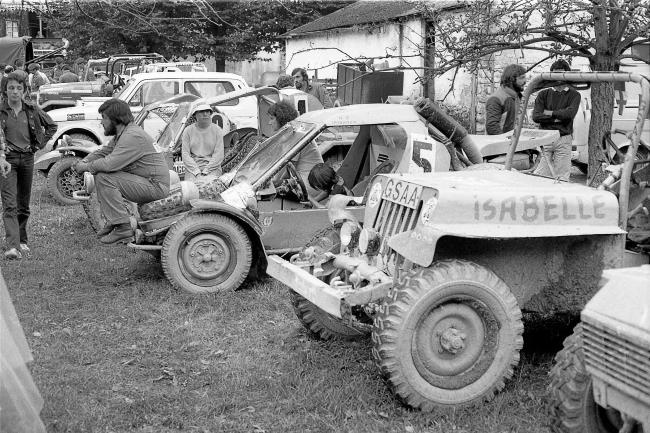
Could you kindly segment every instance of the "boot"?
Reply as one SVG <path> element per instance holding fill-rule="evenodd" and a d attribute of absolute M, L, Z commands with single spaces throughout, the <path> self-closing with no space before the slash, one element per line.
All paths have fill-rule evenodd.
<path fill-rule="evenodd" d="M 102 237 L 111 233 L 115 227 L 111 224 L 109 223 L 105 223 L 107 224 L 96 233 L 97 237 L 101 238 Z"/>
<path fill-rule="evenodd" d="M 115 226 L 113 231 L 109 234 L 100 238 L 100 241 L 105 244 L 110 244 L 118 242 L 127 243 L 133 241 L 134 233 L 131 226 L 130 222 L 126 222 L 128 223 L 119 224 Z"/>

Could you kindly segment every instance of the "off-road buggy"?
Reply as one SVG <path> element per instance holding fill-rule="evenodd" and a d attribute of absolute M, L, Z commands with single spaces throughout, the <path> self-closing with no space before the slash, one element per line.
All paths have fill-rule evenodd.
<path fill-rule="evenodd" d="M 649 161 L 634 161 L 642 125 L 648 112 L 650 82 L 639 75 L 612 73 L 548 73 L 535 77 L 524 91 L 523 108 L 533 92 L 560 82 L 635 81 L 643 87 L 642 102 L 624 165 L 610 168 L 610 175 L 599 189 L 511 171 L 512 163 L 522 131 L 523 112 L 519 115 L 504 170 L 443 172 L 416 174 L 379 174 L 371 181 L 364 195 L 365 213 L 362 221 L 338 206 L 330 206 L 330 221 L 336 224 L 326 228 L 288 261 L 276 255 L 269 256 L 267 273 L 288 286 L 296 315 L 305 327 L 321 338 L 353 339 L 372 333 L 374 360 L 393 391 L 409 406 L 427 411 L 437 407 L 471 406 L 492 398 L 512 375 L 523 343 L 522 311 L 546 315 L 565 312 L 577 314 L 594 294 L 603 269 L 618 267 L 623 263 L 626 228 L 630 209 L 637 212 L 648 193 Z"/>
<path fill-rule="evenodd" d="M 604 271 L 600 290 L 587 304 L 581 314 L 581 322 L 564 342 L 564 348 L 555 356 L 555 364 L 550 373 L 549 402 L 551 416 L 551 427 L 554 432 L 615 433 L 624 432 L 637 433 L 650 431 L 650 313 L 650 264 L 632 268 L 626 268 Z"/>

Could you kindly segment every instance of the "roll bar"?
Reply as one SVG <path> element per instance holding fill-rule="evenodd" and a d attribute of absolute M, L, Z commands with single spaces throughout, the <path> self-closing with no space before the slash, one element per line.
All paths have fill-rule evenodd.
<path fill-rule="evenodd" d="M 645 77 L 639 74 L 616 72 L 546 72 L 535 76 L 526 87 L 523 94 L 521 103 L 518 107 L 517 119 L 509 150 L 506 158 L 505 169 L 510 170 L 512 166 L 512 162 L 521 133 L 528 103 L 531 94 L 545 88 L 551 87 L 564 83 L 622 82 L 634 82 L 639 84 L 641 88 L 641 97 L 636 121 L 630 137 L 631 143 L 626 154 L 621 175 L 619 195 L 619 227 L 625 230 L 627 223 L 627 217 L 629 198 L 629 191 L 634 161 L 639 144 L 642 130 L 645 119 L 648 115 L 650 96 L 650 81 Z"/>

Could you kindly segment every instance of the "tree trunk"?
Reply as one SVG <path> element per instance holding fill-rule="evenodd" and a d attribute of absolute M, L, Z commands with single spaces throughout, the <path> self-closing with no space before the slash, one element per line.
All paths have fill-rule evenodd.
<path fill-rule="evenodd" d="M 603 146 L 603 139 L 606 132 L 611 130 L 612 122 L 614 95 L 613 84 L 604 82 L 602 83 L 593 83 L 591 90 L 591 120 L 588 135 L 588 141 L 589 145 L 588 150 L 588 179 L 592 180 L 596 173 L 601 172 L 600 168 L 603 162 L 608 162 L 604 153 L 608 151 Z M 604 176 L 599 175 L 594 184 L 597 184 Z"/>

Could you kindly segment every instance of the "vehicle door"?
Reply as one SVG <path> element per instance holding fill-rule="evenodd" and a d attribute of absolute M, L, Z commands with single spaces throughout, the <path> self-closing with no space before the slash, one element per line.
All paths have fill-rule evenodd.
<path fill-rule="evenodd" d="M 227 79 L 212 80 L 203 78 L 205 79 L 185 79 L 183 85 L 183 92 L 196 95 L 206 99 L 226 94 L 234 91 L 246 89 L 248 86 L 243 82 L 237 80 Z M 257 99 L 253 96 L 230 100 L 220 105 L 219 109 L 223 111 L 233 123 L 235 123 L 237 129 L 248 128 L 252 128 L 257 129 Z"/>
<path fill-rule="evenodd" d="M 180 87 L 180 83 L 178 78 L 169 78 L 150 80 L 144 80 L 135 86 L 134 91 L 127 95 L 125 99 L 134 115 L 140 112 L 146 105 L 162 100 L 166 99 L 179 93 Z"/>

